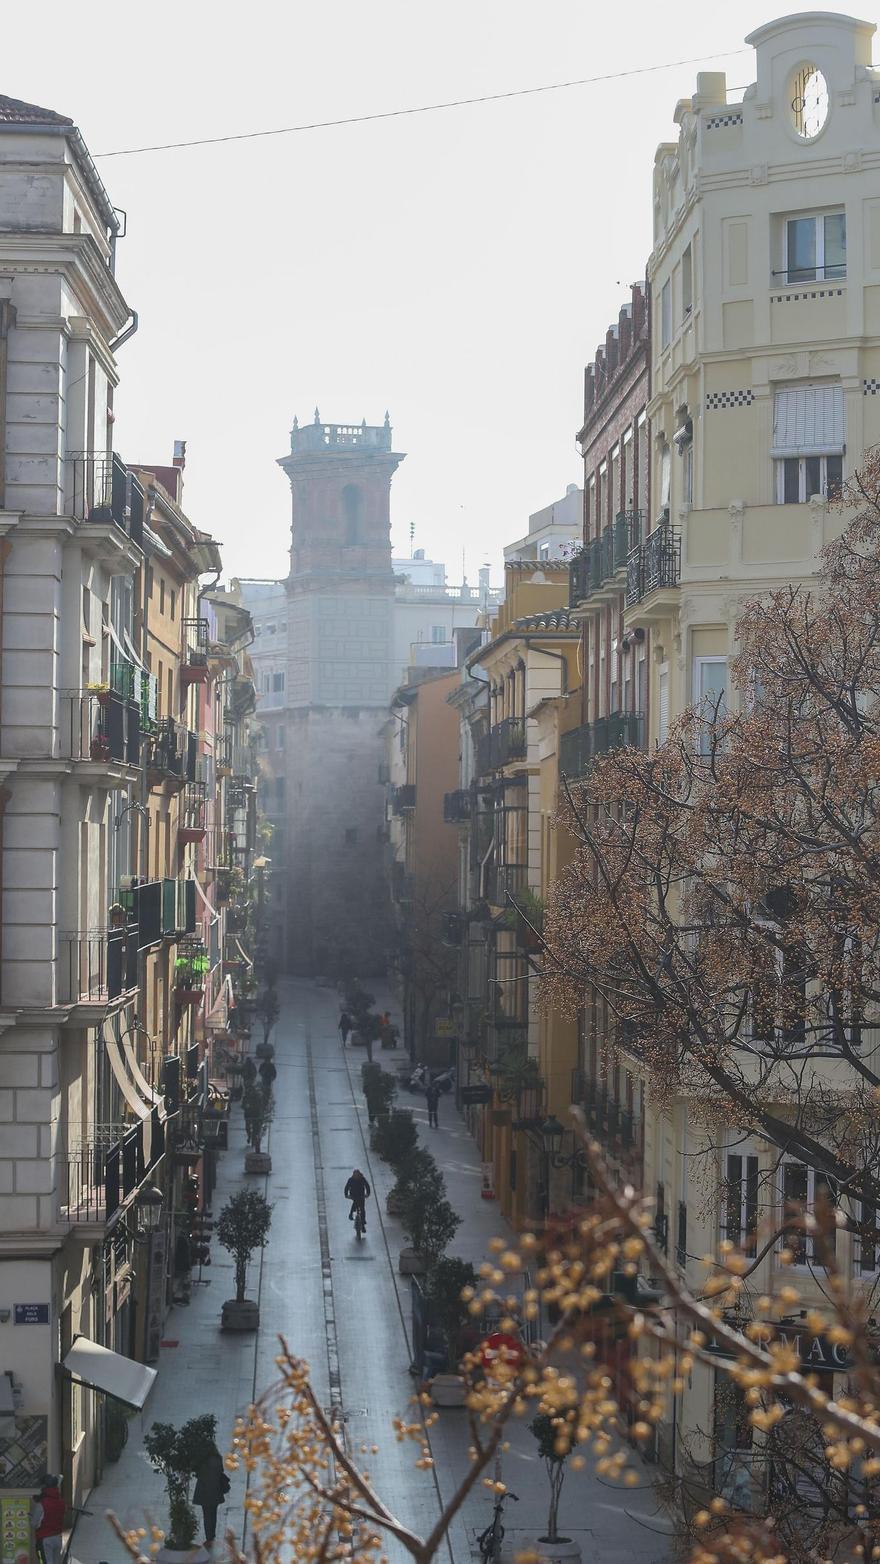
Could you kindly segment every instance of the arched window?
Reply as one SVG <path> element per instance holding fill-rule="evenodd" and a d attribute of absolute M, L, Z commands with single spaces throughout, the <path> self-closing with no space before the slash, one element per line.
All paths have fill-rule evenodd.
<path fill-rule="evenodd" d="M 362 495 L 360 489 L 355 485 L 345 485 L 342 492 L 343 510 L 345 529 L 345 546 L 356 545 L 363 541 L 362 510 Z"/>

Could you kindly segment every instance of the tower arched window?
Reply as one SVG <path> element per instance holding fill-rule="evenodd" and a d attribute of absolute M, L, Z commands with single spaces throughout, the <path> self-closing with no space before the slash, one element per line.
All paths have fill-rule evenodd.
<path fill-rule="evenodd" d="M 345 535 L 344 541 L 346 546 L 357 545 L 363 541 L 363 517 L 362 494 L 360 489 L 357 485 L 349 484 L 342 490 L 343 511 Z"/>

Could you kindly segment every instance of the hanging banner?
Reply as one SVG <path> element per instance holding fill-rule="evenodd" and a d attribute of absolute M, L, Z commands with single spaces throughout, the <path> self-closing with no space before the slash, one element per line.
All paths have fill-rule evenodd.
<path fill-rule="evenodd" d="M 7 1497 L 0 1501 L 0 1557 L 2 1564 L 30 1564 L 31 1554 L 31 1500 L 26 1497 Z"/>

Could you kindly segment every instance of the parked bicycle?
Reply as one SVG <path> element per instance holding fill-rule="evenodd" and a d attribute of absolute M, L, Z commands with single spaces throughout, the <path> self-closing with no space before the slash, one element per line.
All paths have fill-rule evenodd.
<path fill-rule="evenodd" d="M 496 1496 L 492 1521 L 478 1538 L 480 1557 L 484 1564 L 500 1564 L 503 1539 L 505 1534 L 502 1517 L 504 1504 L 508 1499 L 518 1502 L 518 1495 L 506 1490 Z"/>

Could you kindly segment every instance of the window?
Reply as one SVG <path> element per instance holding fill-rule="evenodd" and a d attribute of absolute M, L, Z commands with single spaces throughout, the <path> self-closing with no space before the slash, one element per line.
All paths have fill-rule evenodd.
<path fill-rule="evenodd" d="M 352 546 L 362 542 L 362 495 L 360 489 L 355 485 L 345 485 L 342 494 L 344 525 L 344 541 L 346 546 Z"/>
<path fill-rule="evenodd" d="M 283 725 L 279 725 L 277 731 L 277 748 L 280 750 L 285 748 L 286 738 L 286 730 Z"/>
<path fill-rule="evenodd" d="M 279 628 L 279 633 L 283 634 L 287 632 L 287 625 L 286 621 L 280 623 Z"/>
<path fill-rule="evenodd" d="M 789 96 L 793 126 L 799 138 L 805 141 L 813 140 L 823 127 L 827 119 L 829 108 L 828 86 L 823 73 L 811 62 L 798 67 L 790 83 Z"/>
<path fill-rule="evenodd" d="M 855 1261 L 856 1269 L 863 1274 L 875 1274 L 880 1266 L 880 1241 L 876 1235 L 878 1214 L 876 1205 L 862 1200 L 860 1208 L 860 1224 L 862 1229 L 857 1238 L 855 1248 Z"/>
<path fill-rule="evenodd" d="M 268 673 L 264 673 L 262 677 L 262 688 L 264 693 L 268 693 L 271 688 L 271 675 Z"/>
<path fill-rule="evenodd" d="M 273 622 L 271 622 L 266 624 L 266 633 L 269 635 L 275 635 L 277 630 L 277 625 Z"/>
<path fill-rule="evenodd" d="M 433 625 L 431 633 L 431 639 L 433 644 L 441 644 L 446 642 L 446 631 L 444 625 Z"/>
<path fill-rule="evenodd" d="M 661 351 L 665 350 L 670 344 L 672 333 L 672 305 L 671 280 L 667 279 L 661 290 Z"/>
<path fill-rule="evenodd" d="M 147 595 L 149 600 L 152 600 L 153 595 L 154 577 L 153 566 L 147 566 Z"/>
<path fill-rule="evenodd" d="M 170 589 L 170 616 L 173 621 L 175 619 L 176 609 L 176 592 L 174 589 Z"/>
<path fill-rule="evenodd" d="M 262 625 L 258 624 L 254 624 L 254 630 L 255 638 L 260 637 L 262 633 Z"/>
<path fill-rule="evenodd" d="M 679 1266 L 685 1268 L 687 1261 L 687 1203 L 679 1200 L 678 1207 L 678 1213 L 676 1247 L 676 1261 Z"/>
<path fill-rule="evenodd" d="M 164 578 L 160 576 L 159 612 L 164 614 L 165 608 L 165 582 Z"/>
<path fill-rule="evenodd" d="M 727 658 L 723 656 L 699 656 L 694 659 L 693 682 L 693 701 L 704 724 L 712 724 L 726 715 Z M 701 734 L 699 743 L 700 753 L 709 754 L 712 747 L 711 736 L 707 728 Z"/>
<path fill-rule="evenodd" d="M 798 1162 L 784 1162 L 782 1168 L 783 1214 L 786 1220 L 801 1221 L 803 1213 L 817 1214 L 817 1206 L 837 1204 L 836 1184 L 826 1174 Z M 797 1225 L 783 1236 L 783 1246 L 792 1252 L 795 1264 L 804 1265 L 809 1263 L 822 1264 L 821 1255 L 826 1248 L 833 1256 L 836 1246 L 836 1231 L 832 1224 L 828 1231 L 821 1234 L 807 1234 Z"/>
<path fill-rule="evenodd" d="M 803 503 L 815 496 L 832 497 L 841 490 L 843 476 L 842 462 L 845 445 L 845 406 L 843 388 L 834 384 L 781 389 L 775 393 L 773 440 L 771 451 L 776 467 L 777 503 Z"/>
<path fill-rule="evenodd" d="M 285 675 L 283 671 L 281 672 L 276 672 L 272 674 L 272 688 L 273 692 L 283 692 L 285 685 Z"/>
<path fill-rule="evenodd" d="M 755 1257 L 758 1222 L 758 1156 L 727 1153 L 721 1222 L 721 1236 L 751 1257 Z"/>
<path fill-rule="evenodd" d="M 669 668 L 667 663 L 660 667 L 658 673 L 658 741 L 661 745 L 665 743 L 668 735 L 669 713 Z"/>
<path fill-rule="evenodd" d="M 693 274 L 692 249 L 689 244 L 683 254 L 682 260 L 681 277 L 682 299 L 682 317 L 684 321 L 691 314 L 693 305 Z"/>
<path fill-rule="evenodd" d="M 846 278 L 846 218 L 844 212 L 792 217 L 786 220 L 784 230 L 784 279 L 787 284 L 794 284 Z"/>

